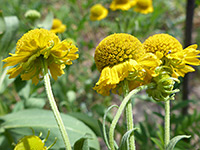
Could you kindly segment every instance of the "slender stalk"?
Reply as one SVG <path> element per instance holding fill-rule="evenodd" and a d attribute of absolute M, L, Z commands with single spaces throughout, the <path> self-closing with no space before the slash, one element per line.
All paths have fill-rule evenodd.
<path fill-rule="evenodd" d="M 132 130 L 134 127 L 133 116 L 132 107 L 132 103 L 130 99 L 127 104 L 125 109 L 126 111 L 126 119 L 127 127 L 127 131 Z M 135 139 L 133 134 L 131 134 L 129 140 L 129 144 L 130 142 L 129 146 L 129 150 L 134 150 L 136 149 L 135 144 Z M 123 90 L 124 94 L 124 98 L 125 97 L 127 96 L 129 92 L 128 81 L 126 80 L 124 80 Z"/>
<path fill-rule="evenodd" d="M 43 60 L 44 75 L 44 79 L 45 85 L 46 90 L 50 105 L 54 115 L 56 121 L 60 131 L 63 139 L 64 141 L 65 146 L 67 150 L 71 150 L 71 147 L 69 139 L 63 122 L 57 107 L 52 91 L 51 87 L 50 82 L 46 61 Z"/>
<path fill-rule="evenodd" d="M 130 99 L 132 95 L 133 95 L 144 89 L 145 89 L 149 86 L 148 85 L 145 85 L 141 86 L 135 89 L 130 92 L 129 93 L 123 100 L 113 120 L 110 127 L 109 134 L 109 141 L 111 149 L 111 150 L 115 150 L 114 143 L 114 131 L 117 123 L 123 111 Z"/>
<path fill-rule="evenodd" d="M 164 126 L 165 130 L 165 135 L 164 140 L 165 150 L 168 144 L 169 144 L 170 138 L 170 100 L 166 100 L 168 101 L 165 101 L 165 128 Z"/>

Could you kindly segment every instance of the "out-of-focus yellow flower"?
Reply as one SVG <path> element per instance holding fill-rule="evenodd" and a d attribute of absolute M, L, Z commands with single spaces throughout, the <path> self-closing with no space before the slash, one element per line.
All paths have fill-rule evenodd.
<path fill-rule="evenodd" d="M 200 60 L 198 59 L 200 56 L 197 54 L 200 54 L 200 52 L 199 50 L 195 50 L 197 49 L 197 45 L 195 44 L 188 47 L 184 49 L 177 39 L 167 34 L 157 34 L 148 38 L 143 44 L 144 48 L 147 51 L 145 52 L 150 52 L 155 54 L 160 58 L 162 62 L 162 66 L 166 66 L 170 67 L 173 73 L 172 76 L 176 78 L 177 78 L 180 76 L 184 77 L 184 76 L 186 73 L 195 71 L 190 65 L 200 65 Z"/>
<path fill-rule="evenodd" d="M 78 51 L 78 48 L 73 45 L 73 44 L 66 41 L 60 41 L 60 39 L 54 33 L 49 31 L 45 29 L 34 29 L 23 35 L 18 41 L 16 45 L 16 50 L 14 55 L 10 53 L 10 57 L 4 59 L 3 62 L 6 62 L 3 67 L 11 66 L 15 66 L 15 67 L 8 70 L 7 74 L 10 74 L 9 78 L 15 78 L 18 74 L 22 74 L 21 75 L 22 80 L 27 80 L 32 79 L 33 84 L 38 84 L 39 80 L 43 78 L 42 65 L 44 61 L 47 65 L 53 78 L 53 79 L 57 80 L 57 77 L 65 73 L 63 70 L 65 67 L 65 65 L 70 65 L 72 64 L 72 60 L 74 60 L 78 58 L 78 54 L 74 54 Z"/>
<path fill-rule="evenodd" d="M 53 23 L 52 28 L 50 31 L 54 33 L 62 33 L 66 31 L 66 25 L 62 24 L 61 20 L 57 19 L 53 19 Z"/>
<path fill-rule="evenodd" d="M 108 14 L 108 10 L 100 4 L 95 4 L 95 5 L 91 7 L 90 12 L 90 20 L 95 21 L 104 19 Z"/>
<path fill-rule="evenodd" d="M 136 5 L 137 0 L 113 0 L 110 6 L 110 9 L 114 11 L 118 9 L 126 11 L 127 10 L 128 10 L 135 5 Z"/>
<path fill-rule="evenodd" d="M 45 143 L 48 139 L 50 132 L 49 130 L 48 133 L 45 139 L 41 140 L 41 138 L 40 138 L 42 134 L 42 132 L 39 136 L 33 135 L 31 135 L 25 136 L 19 140 L 19 141 L 16 145 L 14 149 L 15 150 L 47 150 L 51 148 L 56 143 L 57 139 L 56 137 L 55 140 L 50 146 L 46 147 L 45 144 Z M 34 134 L 34 129 L 33 132 Z"/>
<path fill-rule="evenodd" d="M 101 73 L 99 80 L 96 84 L 94 88 L 97 92 L 103 95 L 109 95 L 111 89 L 113 93 L 122 94 L 122 89 L 121 82 L 125 79 L 129 80 L 128 81 L 130 91 L 140 85 L 145 84 L 149 81 L 154 73 L 154 69 L 160 64 L 160 62 L 155 55 L 151 53 L 147 53 L 143 50 L 141 42 L 135 37 L 131 35 L 123 33 L 113 34 L 103 39 L 97 47 L 95 53 L 95 61 L 97 68 Z"/>
<path fill-rule="evenodd" d="M 47 147 L 46 147 L 44 142 L 37 136 L 33 135 L 29 135 L 31 136 L 26 136 L 21 139 L 17 144 L 14 149 L 15 150 L 26 150 L 31 149 L 29 150 L 33 149 L 42 150 L 47 150 Z"/>
<path fill-rule="evenodd" d="M 153 11 L 153 9 L 152 0 L 137 0 L 136 7 L 135 6 L 134 11 L 145 14 L 152 13 Z"/>

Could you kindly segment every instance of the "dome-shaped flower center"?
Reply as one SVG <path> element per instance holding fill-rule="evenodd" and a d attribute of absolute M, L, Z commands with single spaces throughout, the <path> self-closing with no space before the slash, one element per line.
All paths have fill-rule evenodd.
<path fill-rule="evenodd" d="M 139 57 L 139 55 L 143 54 L 144 51 L 142 51 L 142 45 L 140 41 L 135 37 L 131 35 L 123 33 L 118 33 L 120 34 L 113 34 L 107 37 L 103 40 L 100 43 L 97 47 L 95 53 L 95 62 L 98 69 L 100 72 L 104 67 L 109 66 L 113 66 L 122 62 L 124 62 L 129 59 L 135 59 Z"/>
<path fill-rule="evenodd" d="M 138 0 L 137 2 L 137 6 L 144 9 L 148 8 L 151 4 L 151 0 Z"/>
<path fill-rule="evenodd" d="M 179 41 L 175 38 L 167 34 L 157 34 L 152 36 L 151 35 L 148 39 L 147 38 L 143 44 L 144 48 L 146 51 L 147 52 L 156 53 L 157 51 L 162 53 L 165 56 L 170 53 L 173 53 L 183 50 L 182 46 Z"/>
<path fill-rule="evenodd" d="M 129 2 L 129 0 L 116 0 L 116 4 L 125 4 Z"/>
<path fill-rule="evenodd" d="M 103 8 L 101 4 L 96 4 L 98 5 L 94 5 L 91 9 L 91 13 L 93 16 L 97 16 L 97 17 L 101 15 L 102 15 L 103 11 Z"/>
<path fill-rule="evenodd" d="M 58 43 L 60 41 L 58 37 L 53 33 L 47 30 L 43 29 L 34 29 L 36 30 L 32 30 L 27 33 L 23 35 L 21 39 L 19 39 L 16 45 L 16 51 L 15 53 L 25 52 L 28 51 L 34 53 L 44 49 L 48 47 L 49 47 L 50 43 Z"/>

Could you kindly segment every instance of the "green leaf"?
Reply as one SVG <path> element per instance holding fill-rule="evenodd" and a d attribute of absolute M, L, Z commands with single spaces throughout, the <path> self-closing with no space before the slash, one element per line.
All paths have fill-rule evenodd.
<path fill-rule="evenodd" d="M 6 26 L 5 21 L 3 15 L 2 10 L 0 10 L 0 39 L 1 37 L 4 33 L 6 29 Z"/>
<path fill-rule="evenodd" d="M 46 103 L 46 100 L 43 98 L 29 97 L 31 98 L 26 99 L 25 102 L 25 107 L 28 108 L 43 108 Z"/>
<path fill-rule="evenodd" d="M 157 145 L 160 150 L 164 150 L 163 146 L 161 141 L 156 138 L 151 138 L 152 141 Z"/>
<path fill-rule="evenodd" d="M 138 129 L 136 128 L 133 129 L 128 131 L 123 135 L 122 139 L 121 144 L 118 150 L 129 150 L 129 138 L 132 133 L 133 135 L 134 130 Z"/>
<path fill-rule="evenodd" d="M 184 135 L 181 135 L 177 136 L 170 140 L 169 144 L 167 146 L 166 150 L 173 150 L 177 142 L 183 138 L 190 138 L 191 136 Z"/>
<path fill-rule="evenodd" d="M 58 139 L 56 143 L 53 147 L 55 149 L 63 148 L 65 147 L 59 130 L 57 125 L 53 114 L 52 111 L 48 110 L 32 109 L 27 109 L 29 110 L 24 110 L 14 113 L 9 114 L 2 117 L 0 117 L 0 121 L 1 120 L 5 121 L 1 124 L 1 126 L 0 130 L 4 130 L 5 132 L 9 133 L 13 140 L 12 142 L 17 143 L 17 141 L 25 135 L 32 135 L 32 130 L 31 132 L 30 127 L 34 129 L 35 131 L 35 135 L 39 135 L 39 131 L 43 133 L 43 137 L 44 139 L 47 134 L 49 128 L 50 130 L 50 136 L 47 141 L 46 144 L 47 146 L 51 145 L 54 141 L 56 136 Z M 91 135 L 91 139 L 88 139 L 88 143 L 89 147 L 95 149 L 95 150 L 99 150 L 99 145 L 98 140 L 96 136 L 93 131 L 80 121 L 68 115 L 60 113 L 62 118 L 69 137 L 71 145 L 74 145 L 75 142 L 82 137 L 87 134 Z"/>
<path fill-rule="evenodd" d="M 88 137 L 89 139 L 88 135 L 86 136 L 81 138 L 77 141 L 75 143 L 73 147 L 73 150 L 89 150 L 88 141 Z"/>
<path fill-rule="evenodd" d="M 6 30 L 4 34 L 1 39 L 0 43 L 1 43 L 0 45 L 0 49 L 1 55 L 5 55 L 5 53 L 7 54 L 8 49 L 10 49 L 11 42 L 12 42 L 14 38 L 14 34 L 15 35 L 17 30 L 18 30 L 19 25 L 19 21 L 17 17 L 15 16 L 7 16 L 9 17 L 4 17 L 5 22 L 6 26 Z"/>
<path fill-rule="evenodd" d="M 103 129 L 102 127 L 103 131 L 103 137 L 106 144 L 109 149 L 111 149 L 108 141 L 107 135 L 105 121 L 106 123 L 106 118 L 109 112 L 112 108 L 117 107 L 118 109 L 118 106 L 117 105 L 113 105 L 109 107 L 106 111 L 103 118 Z"/>
<path fill-rule="evenodd" d="M 87 115 L 82 113 L 75 112 L 73 113 L 69 113 L 69 115 L 74 117 L 78 119 L 83 122 L 95 132 L 97 136 L 101 136 L 101 131 L 97 120 Z"/>

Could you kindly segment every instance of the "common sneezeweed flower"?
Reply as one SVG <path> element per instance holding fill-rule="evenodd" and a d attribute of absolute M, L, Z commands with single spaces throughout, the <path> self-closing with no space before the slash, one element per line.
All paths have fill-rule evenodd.
<path fill-rule="evenodd" d="M 124 79 L 128 79 L 129 89 L 131 90 L 143 84 L 146 84 L 151 78 L 154 73 L 154 69 L 161 63 L 154 54 L 150 53 L 145 53 L 142 46 L 141 42 L 135 37 L 131 35 L 123 33 L 113 34 L 103 39 L 97 47 L 95 53 L 95 61 L 97 68 L 101 73 L 100 79 L 99 80 L 94 88 L 97 92 L 103 95 L 109 95 L 111 89 L 115 93 L 122 94 L 122 87 L 120 84 Z"/>
<path fill-rule="evenodd" d="M 8 70 L 7 74 L 10 74 L 9 78 L 14 78 L 18 75 L 21 74 L 22 81 L 23 80 L 28 80 L 32 79 L 32 83 L 36 84 L 43 78 L 42 65 L 42 60 L 45 60 L 52 76 L 54 80 L 57 80 L 57 77 L 62 75 L 64 73 L 63 69 L 65 68 L 65 65 L 70 65 L 72 64 L 72 60 L 74 60 L 78 58 L 78 54 L 74 54 L 79 50 L 73 44 L 64 40 L 65 41 L 60 41 L 60 39 L 54 33 L 49 31 L 45 29 L 34 29 L 23 35 L 18 41 L 16 45 L 16 49 L 15 54 L 10 54 L 11 56 L 2 60 L 5 62 L 4 67 L 10 66 L 14 66 L 14 67 Z"/>
<path fill-rule="evenodd" d="M 154 35 L 145 40 L 144 44 L 143 42 L 144 50 L 145 48 L 146 52 L 150 52 L 155 54 L 160 58 L 162 62 L 162 66 L 166 66 L 170 67 L 173 73 L 172 72 L 172 77 L 178 78 L 180 76 L 184 77 L 184 76 L 186 73 L 195 71 L 195 69 L 188 65 L 200 65 L 200 60 L 198 59 L 200 56 L 197 54 L 200 54 L 200 52 L 199 50 L 195 50 L 197 49 L 197 45 L 195 44 L 188 47 L 184 49 L 183 48 L 179 41 L 175 38 L 167 34 L 158 34 Z"/>
<path fill-rule="evenodd" d="M 128 10 L 136 4 L 137 0 L 113 0 L 110 6 L 110 9 L 114 11 L 119 9 L 125 11 L 127 11 Z"/>
<path fill-rule="evenodd" d="M 135 6 L 134 11 L 144 14 L 152 13 L 153 11 L 153 9 L 152 0 L 137 0 L 136 7 Z"/>
<path fill-rule="evenodd" d="M 165 149 L 168 149 L 170 142 L 170 100 L 174 100 L 174 94 L 180 90 L 178 89 L 173 90 L 175 82 L 175 80 L 179 82 L 178 77 L 180 76 L 184 77 L 186 73 L 195 71 L 190 65 L 200 65 L 200 62 L 198 54 L 200 54 L 200 50 L 196 50 L 197 46 L 198 45 L 192 45 L 184 49 L 177 39 L 167 34 L 157 34 L 148 38 L 143 44 L 144 48 L 146 52 L 150 52 L 156 54 L 158 58 L 162 61 L 162 63 L 157 69 L 156 67 L 157 76 L 153 77 L 151 82 L 151 86 L 148 86 L 147 93 L 154 99 L 160 101 L 164 101 L 165 107 L 165 120 L 164 131 L 165 129 L 164 138 L 164 145 Z M 182 137 L 184 137 L 188 138 L 190 136 L 182 135 Z"/>
<path fill-rule="evenodd" d="M 62 21 L 58 19 L 53 19 L 53 23 L 52 28 L 50 31 L 54 33 L 62 33 L 66 31 L 66 25 L 62 24 Z"/>
<path fill-rule="evenodd" d="M 98 21 L 104 19 L 108 14 L 108 10 L 100 4 L 95 4 L 95 5 L 91 7 L 90 12 L 90 20 L 94 21 Z"/>

